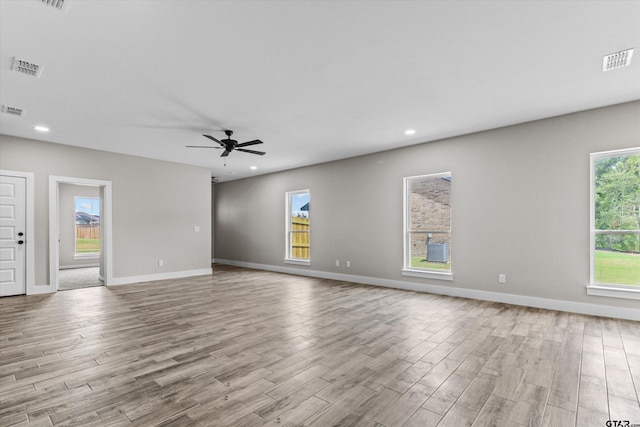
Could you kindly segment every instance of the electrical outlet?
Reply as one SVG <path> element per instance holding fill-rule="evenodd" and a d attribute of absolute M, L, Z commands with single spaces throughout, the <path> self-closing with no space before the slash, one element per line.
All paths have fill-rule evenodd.
<path fill-rule="evenodd" d="M 164 260 L 158 260 L 158 265 L 159 267 L 163 267 L 164 265 Z"/>
<path fill-rule="evenodd" d="M 351 265 L 350 261 L 346 261 L 346 267 L 349 268 L 351 267 Z"/>
<path fill-rule="evenodd" d="M 340 261 L 338 260 L 337 259 L 335 263 L 336 267 L 339 267 L 340 265 Z"/>
<path fill-rule="evenodd" d="M 194 226 L 194 232 L 200 232 L 200 227 L 198 226 Z"/>
<path fill-rule="evenodd" d="M 505 284 L 506 282 L 506 275 L 504 274 L 499 274 L 498 281 L 500 283 Z"/>

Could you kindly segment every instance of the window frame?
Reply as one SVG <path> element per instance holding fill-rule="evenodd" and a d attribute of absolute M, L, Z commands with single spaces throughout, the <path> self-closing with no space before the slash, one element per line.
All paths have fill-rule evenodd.
<path fill-rule="evenodd" d="M 412 176 L 403 178 L 403 267 L 400 273 L 404 276 L 424 278 L 451 281 L 453 280 L 453 258 L 449 247 L 448 253 L 450 266 L 449 270 L 442 270 L 411 267 L 411 240 L 410 235 L 411 231 L 409 228 L 411 224 L 410 193 L 410 185 L 411 181 L 422 178 L 442 178 L 447 177 L 452 178 L 452 171 L 444 172 L 420 175 Z M 453 234 L 452 202 L 450 190 L 449 199 L 450 221 L 449 232 L 449 241 L 451 241 Z"/>
<path fill-rule="evenodd" d="M 309 220 L 309 228 L 307 229 L 309 245 L 309 259 L 299 258 L 292 257 L 292 222 L 291 209 L 293 197 L 298 194 L 308 194 L 309 198 L 309 206 L 311 201 L 311 191 L 308 189 L 301 190 L 289 191 L 285 193 L 285 255 L 284 262 L 288 264 L 303 265 L 307 266 L 311 264 L 311 244 L 310 246 L 311 225 Z M 310 220 L 310 209 L 309 211 L 309 218 Z"/>
<path fill-rule="evenodd" d="M 612 297 L 630 299 L 640 299 L 640 286 L 634 285 L 616 284 L 600 283 L 595 281 L 595 266 L 596 236 L 610 230 L 596 230 L 595 217 L 595 164 L 597 160 L 609 157 L 616 157 L 632 155 L 640 155 L 640 147 L 633 148 L 592 153 L 590 155 L 590 231 L 589 235 L 590 243 L 590 278 L 587 287 L 587 295 Z M 615 230 L 615 233 L 636 234 L 640 234 L 640 230 Z"/>

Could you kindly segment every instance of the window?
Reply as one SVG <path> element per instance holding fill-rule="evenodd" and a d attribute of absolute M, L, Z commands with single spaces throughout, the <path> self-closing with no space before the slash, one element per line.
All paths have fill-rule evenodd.
<path fill-rule="evenodd" d="M 591 277 L 588 294 L 640 299 L 640 148 L 591 154 Z"/>
<path fill-rule="evenodd" d="M 304 265 L 310 265 L 310 194 L 309 190 L 286 192 L 286 253 L 285 262 Z"/>
<path fill-rule="evenodd" d="M 75 200 L 75 257 L 95 257 L 99 255 L 100 251 L 100 201 L 98 198 L 76 197 Z"/>
<path fill-rule="evenodd" d="M 452 280 L 451 267 L 451 212 L 450 201 L 452 176 L 450 172 L 404 178 L 404 266 L 403 275 L 433 278 L 447 280 Z"/>

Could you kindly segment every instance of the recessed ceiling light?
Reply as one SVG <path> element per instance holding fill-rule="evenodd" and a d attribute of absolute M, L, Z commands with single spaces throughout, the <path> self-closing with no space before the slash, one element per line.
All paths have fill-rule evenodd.
<path fill-rule="evenodd" d="M 34 127 L 35 130 L 41 132 L 49 132 L 49 128 L 44 126 L 39 125 Z"/>
<path fill-rule="evenodd" d="M 257 166 L 250 166 L 250 169 L 253 170 L 257 170 Z"/>
<path fill-rule="evenodd" d="M 415 134 L 416 131 L 413 129 L 407 129 L 405 132 L 406 135 L 411 135 Z"/>

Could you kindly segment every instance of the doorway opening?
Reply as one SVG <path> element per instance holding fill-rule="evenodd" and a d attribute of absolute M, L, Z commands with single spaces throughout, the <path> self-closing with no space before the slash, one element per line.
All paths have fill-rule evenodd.
<path fill-rule="evenodd" d="M 100 274 L 101 236 L 101 187 L 94 185 L 84 185 L 68 183 L 60 183 L 58 191 L 59 250 L 58 283 L 58 290 L 68 290 L 89 287 L 102 286 L 104 279 Z"/>
<path fill-rule="evenodd" d="M 65 290 L 107 285 L 111 283 L 112 273 L 111 258 L 111 181 L 50 176 L 50 280 L 53 290 Z"/>

